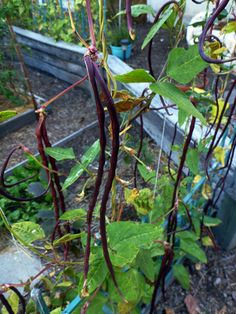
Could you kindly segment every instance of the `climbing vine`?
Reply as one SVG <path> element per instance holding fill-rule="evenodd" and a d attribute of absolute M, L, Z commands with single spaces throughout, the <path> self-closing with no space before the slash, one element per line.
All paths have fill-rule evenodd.
<path fill-rule="evenodd" d="M 40 302 L 44 304 L 46 297 L 50 298 L 49 306 L 52 313 L 61 313 L 66 306 L 67 313 L 72 310 L 72 304 L 77 303 L 73 313 L 100 313 L 108 311 L 115 313 L 140 313 L 145 304 L 148 313 L 154 313 L 158 306 L 157 297 L 159 290 L 164 296 L 168 276 L 171 272 L 186 290 L 190 288 L 190 277 L 184 261 L 207 263 L 207 257 L 201 245 L 216 245 L 211 228 L 221 222 L 213 215 L 222 192 L 232 163 L 236 144 L 236 132 L 232 119 L 235 113 L 236 102 L 230 100 L 236 83 L 233 66 L 235 58 L 227 56 L 228 52 L 219 38 L 212 34 L 216 19 L 226 7 L 230 0 L 217 1 L 211 14 L 202 24 L 202 33 L 188 49 L 177 47 L 184 34 L 183 16 L 186 2 L 167 1 L 156 14 L 153 25 L 144 42 L 143 47 L 148 46 L 148 57 L 149 73 L 141 69 L 114 76 L 107 63 L 106 37 L 104 30 L 103 1 L 100 1 L 99 34 L 94 29 L 95 20 L 92 13 L 90 0 L 86 0 L 86 8 L 90 37 L 89 45 L 83 38 L 70 17 L 73 32 L 87 49 L 84 58 L 86 73 L 85 77 L 57 95 L 37 109 L 38 120 L 35 134 L 40 158 L 35 158 L 28 148 L 20 144 L 10 152 L 2 167 L 0 191 L 2 196 L 15 201 L 23 202 L 35 200 L 50 192 L 54 209 L 55 224 L 51 237 L 47 239 L 40 225 L 28 221 L 9 224 L 2 207 L 0 214 L 5 226 L 15 239 L 45 260 L 45 267 L 40 273 L 44 296 Z M 99 134 L 98 140 L 85 152 L 80 161 L 76 163 L 63 183 L 56 161 L 76 160 L 72 148 L 52 148 L 47 132 L 46 107 L 76 86 L 89 81 L 97 115 Z M 39 195 L 30 198 L 13 195 L 9 190 L 11 186 L 4 174 L 11 157 L 17 149 L 36 160 L 45 173 L 47 180 L 45 190 Z M 152 167 L 144 158 L 144 118 L 146 113 L 152 113 L 155 109 L 163 118 L 163 128 L 157 168 Z M 161 27 L 166 25 L 176 31 L 176 41 L 160 74 L 154 73 L 152 62 L 152 48 L 153 38 Z M 78 180 L 84 172 L 93 180 L 94 186 L 88 207 L 84 209 L 67 210 L 63 192 Z M 12 298 L 7 299 L 4 292 L 10 290 L 17 295 L 22 312 L 33 313 L 30 298 L 27 310 L 25 300 L 16 287 L 29 287 L 33 279 L 23 283 L 7 283 L 1 285 L 1 301 L 8 313 L 14 313 Z M 174 128 L 172 143 L 164 166 L 160 163 L 167 120 L 172 115 L 179 116 Z M 117 81 L 124 84 L 145 83 L 145 88 L 138 96 L 117 87 Z M 132 178 L 127 178 L 119 173 L 120 160 L 125 158 L 133 160 Z M 126 4 L 127 26 L 131 39 L 135 39 L 135 29 L 131 19 L 134 9 L 128 0 Z M 137 149 L 132 142 L 132 129 L 138 128 L 134 120 L 140 121 Z M 132 219 L 123 216 L 125 208 L 132 208 L 136 217 Z M 151 8 L 143 5 L 135 8 L 136 17 L 140 8 L 140 13 L 149 13 Z M 89 166 L 98 157 L 97 173 L 91 173 Z M 222 31 L 232 29 L 232 21 L 228 12 L 229 17 Z M 179 127 L 184 131 L 182 143 L 176 141 Z M 74 221 L 80 222 L 80 232 L 72 233 Z M 55 272 L 52 278 L 43 272 L 53 268 Z M 73 245 L 77 251 L 76 259 L 71 257 Z M 153 106 L 153 100 L 159 98 L 159 106 Z M 103 57 L 98 52 L 98 42 L 103 51 Z M 33 244 L 36 240 L 43 244 L 39 247 Z M 175 166 L 172 160 L 174 153 L 177 157 Z M 25 178 L 14 185 L 25 182 L 30 178 Z"/>

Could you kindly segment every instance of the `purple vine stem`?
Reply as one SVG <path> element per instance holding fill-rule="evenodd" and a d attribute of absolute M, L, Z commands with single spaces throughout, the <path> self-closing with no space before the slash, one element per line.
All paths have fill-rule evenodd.
<path fill-rule="evenodd" d="M 101 202 L 100 213 L 100 227 L 101 239 L 104 257 L 112 279 L 115 286 L 119 294 L 126 303 L 126 301 L 122 293 L 119 288 L 116 280 L 114 271 L 112 263 L 110 257 L 108 247 L 107 237 L 106 230 L 106 223 L 105 219 L 108 200 L 116 170 L 118 157 L 119 147 L 119 131 L 120 131 L 118 118 L 112 97 L 104 80 L 101 75 L 99 71 L 98 66 L 95 62 L 93 62 L 94 70 L 95 77 L 99 84 L 104 98 L 104 105 L 106 105 L 110 116 L 111 126 L 112 148 L 110 160 L 110 167 Z"/>
<path fill-rule="evenodd" d="M 127 25 L 129 33 L 130 36 L 133 41 L 135 38 L 135 32 L 133 28 L 132 19 L 132 14 L 131 10 L 132 0 L 126 0 L 126 11 L 127 21 Z"/>
<path fill-rule="evenodd" d="M 179 6 L 178 2 L 174 0 L 170 0 L 161 6 L 161 7 L 157 13 L 153 22 L 153 25 L 157 22 L 164 9 L 168 6 L 172 4 L 176 4 L 179 8 Z M 149 44 L 148 49 L 148 63 L 150 74 L 155 78 L 156 78 L 154 74 L 153 68 L 152 65 L 152 47 L 153 39 L 152 39 Z"/>
<path fill-rule="evenodd" d="M 211 29 L 214 24 L 214 22 L 221 12 L 222 12 L 229 2 L 229 0 L 221 0 L 221 2 L 217 4 L 215 9 L 213 12 L 213 13 L 206 23 L 203 30 L 201 35 L 199 39 L 199 46 L 198 44 L 199 49 L 199 53 L 203 60 L 204 60 L 209 63 L 219 64 L 231 62 L 235 60 L 236 60 L 236 58 L 231 58 L 226 60 L 214 59 L 208 56 L 204 53 L 204 43 L 207 36 L 207 32 Z"/>
<path fill-rule="evenodd" d="M 93 26 L 93 21 L 92 17 L 91 8 L 90 0 L 86 0 L 86 8 L 88 20 L 90 35 L 91 43 L 92 47 L 90 48 L 95 48 L 96 46 L 96 42 Z"/>
<path fill-rule="evenodd" d="M 90 248 L 91 242 L 91 231 L 92 217 L 99 193 L 103 175 L 105 162 L 105 149 L 106 145 L 105 122 L 105 116 L 104 111 L 99 95 L 98 89 L 96 83 L 94 74 L 94 70 L 92 62 L 89 56 L 85 56 L 84 60 L 87 70 L 89 80 L 92 87 L 93 92 L 95 99 L 97 113 L 99 126 L 99 132 L 100 132 L 99 136 L 100 146 L 99 167 L 98 167 L 94 190 L 92 199 L 89 205 L 87 216 L 87 239 L 85 252 L 84 265 L 84 282 L 83 289 L 87 290 L 86 289 L 87 275 L 88 275 L 89 267 Z"/>

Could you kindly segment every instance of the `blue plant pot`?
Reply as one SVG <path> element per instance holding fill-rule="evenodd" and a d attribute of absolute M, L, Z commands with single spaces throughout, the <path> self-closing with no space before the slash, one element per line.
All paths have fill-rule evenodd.
<path fill-rule="evenodd" d="M 112 45 L 110 46 L 112 51 L 112 55 L 114 55 L 122 60 L 130 58 L 132 49 L 132 44 L 129 44 L 127 47 L 127 49 L 125 53 L 125 59 L 124 56 L 124 51 L 123 51 L 121 46 L 112 46 Z"/>

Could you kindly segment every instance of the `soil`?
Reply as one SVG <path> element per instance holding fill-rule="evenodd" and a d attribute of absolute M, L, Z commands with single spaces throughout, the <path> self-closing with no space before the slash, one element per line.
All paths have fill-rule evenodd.
<path fill-rule="evenodd" d="M 47 126 L 49 138 L 52 144 L 80 129 L 84 127 L 88 124 L 96 120 L 96 113 L 94 105 L 89 94 L 82 89 L 78 87 L 66 94 L 51 105 L 52 109 L 47 118 Z M 21 143 L 28 147 L 34 154 L 37 150 L 35 138 L 35 134 L 36 120 L 35 122 L 20 129 L 14 132 L 13 132 L 1 139 L 0 162 L 1 164 L 6 157 L 8 153 L 12 148 Z M 33 89 L 33 93 L 47 100 L 54 96 L 69 86 L 66 82 L 60 81 L 53 77 L 41 72 L 33 70 L 29 68 L 29 74 Z M 22 155 L 16 153 L 12 157 L 9 166 L 13 166 L 17 163 L 25 159 Z"/>
<path fill-rule="evenodd" d="M 156 313 L 159 314 L 163 313 L 172 314 L 195 314 L 199 313 L 204 314 L 236 314 L 236 308 L 236 249 L 226 252 L 221 249 L 216 250 L 208 249 L 207 252 L 208 260 L 208 264 L 204 265 L 202 264 L 190 265 L 191 281 L 191 287 L 190 291 L 186 291 L 181 288 L 178 283 L 174 282 L 167 290 L 165 295 L 166 301 L 162 298 L 159 300 Z M 186 303 L 186 297 L 190 295 L 193 297 L 192 304 L 196 303 L 192 310 L 187 310 Z"/>
<path fill-rule="evenodd" d="M 153 69 L 155 76 L 159 76 L 167 60 L 168 54 L 171 48 L 171 41 L 173 39 L 169 32 L 166 30 L 161 29 L 153 39 L 152 48 L 152 63 Z M 132 54 L 131 58 L 126 61 L 131 67 L 136 68 L 143 68 L 149 70 L 148 63 L 148 46 L 141 50 L 142 44 L 152 25 L 151 23 L 146 23 L 144 24 L 139 24 L 135 25 L 136 34 L 136 38 L 132 45 L 133 45 Z M 183 40 L 178 46 L 186 47 L 187 43 Z"/>

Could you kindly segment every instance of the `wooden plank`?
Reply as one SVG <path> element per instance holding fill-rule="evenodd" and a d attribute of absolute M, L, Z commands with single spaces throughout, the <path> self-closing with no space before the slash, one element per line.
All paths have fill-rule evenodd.
<path fill-rule="evenodd" d="M 26 50 L 24 50 L 24 55 L 27 56 L 37 59 L 46 63 L 54 66 L 58 68 L 73 74 L 78 75 L 81 77 L 85 76 L 86 75 L 86 71 L 85 66 L 83 66 L 73 63 L 66 61 L 56 57 L 49 54 L 32 48 L 29 52 Z"/>
<path fill-rule="evenodd" d="M 82 78 L 78 75 L 76 75 L 60 69 L 57 67 L 40 60 L 30 56 L 24 54 L 24 59 L 26 64 L 35 68 L 42 71 L 49 73 L 54 76 L 71 84 L 75 83 L 77 81 Z M 85 90 L 90 92 L 89 85 L 90 84 L 86 81 L 86 82 L 81 83 L 80 88 L 86 89 Z"/>
<path fill-rule="evenodd" d="M 17 40 L 21 45 L 29 47 L 33 49 L 38 50 L 52 56 L 59 58 L 65 61 L 77 64 L 83 66 L 84 64 L 83 58 L 83 54 L 81 54 L 77 52 L 68 50 L 61 47 L 53 46 L 46 43 L 43 43 L 36 40 L 19 35 L 17 35 Z"/>

